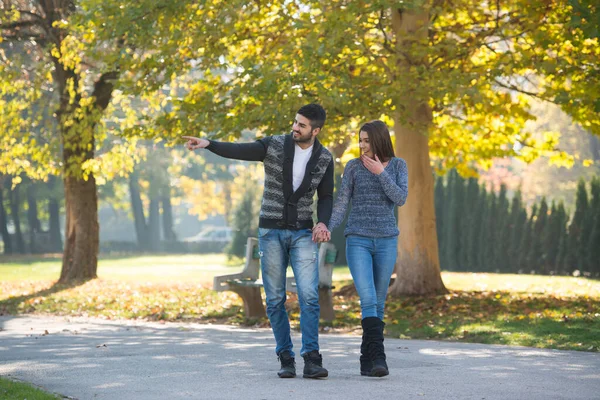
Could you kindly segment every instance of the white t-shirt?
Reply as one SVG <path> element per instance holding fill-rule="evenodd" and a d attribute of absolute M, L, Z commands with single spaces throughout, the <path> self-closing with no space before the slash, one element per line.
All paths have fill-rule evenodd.
<path fill-rule="evenodd" d="M 295 192 L 301 184 L 304 178 L 306 170 L 306 166 L 312 154 L 313 146 L 311 145 L 308 149 L 303 149 L 297 144 L 295 144 L 295 150 L 293 166 L 293 191 Z"/>

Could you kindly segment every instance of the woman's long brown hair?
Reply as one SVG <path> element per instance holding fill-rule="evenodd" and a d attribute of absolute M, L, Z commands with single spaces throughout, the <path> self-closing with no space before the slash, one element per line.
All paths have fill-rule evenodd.
<path fill-rule="evenodd" d="M 368 134 L 370 146 L 373 155 L 378 157 L 381 162 L 384 162 L 388 161 L 395 156 L 388 128 L 385 123 L 379 120 L 374 120 L 364 124 L 360 129 L 359 134 L 361 130 Z"/>

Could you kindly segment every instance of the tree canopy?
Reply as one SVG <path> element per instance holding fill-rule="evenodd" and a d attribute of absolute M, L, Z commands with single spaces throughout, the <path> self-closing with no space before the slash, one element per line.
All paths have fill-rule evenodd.
<path fill-rule="evenodd" d="M 411 160 L 411 194 L 405 210 L 423 216 L 421 223 L 400 212 L 400 222 L 410 233 L 418 222 L 426 227 L 419 233 L 402 236 L 401 249 L 426 242 L 413 262 L 439 270 L 433 206 L 433 179 L 426 176 L 430 159 L 437 170 L 455 168 L 463 175 L 474 175 L 477 167 L 488 167 L 494 157 L 514 156 L 529 161 L 548 154 L 554 162 L 567 164 L 573 160 L 558 148 L 558 133 L 550 132 L 538 139 L 522 128 L 535 116 L 529 111 L 532 98 L 556 103 L 587 130 L 600 135 L 600 87 L 597 7 L 591 0 L 512 0 L 476 3 L 465 0 L 357 1 L 266 1 L 216 0 L 172 2 L 96 0 L 8 0 L 0 5 L 0 100 L 3 111 L 0 121 L 0 172 L 16 175 L 22 172 L 39 179 L 49 172 L 64 174 L 69 232 L 81 251 L 66 252 L 67 256 L 97 252 L 97 245 L 83 250 L 82 241 L 97 241 L 97 235 L 74 234 L 95 230 L 92 219 L 78 218 L 82 203 L 95 208 L 96 177 L 122 175 L 133 169 L 136 141 L 140 138 L 163 139 L 174 145 L 181 134 L 194 134 L 233 140 L 245 129 L 255 129 L 259 135 L 287 132 L 298 107 L 317 100 L 329 111 L 323 142 L 343 151 L 361 122 L 379 117 L 395 129 L 398 155 L 415 154 L 422 164 Z M 78 264 L 96 263 L 91 259 Z"/>

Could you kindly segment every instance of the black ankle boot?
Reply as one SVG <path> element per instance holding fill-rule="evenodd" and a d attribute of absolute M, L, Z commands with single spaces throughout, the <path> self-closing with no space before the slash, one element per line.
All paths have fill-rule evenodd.
<path fill-rule="evenodd" d="M 368 317 L 362 320 L 363 330 L 366 335 L 366 349 L 373 366 L 368 375 L 374 377 L 381 377 L 389 374 L 383 342 L 384 341 L 383 332 L 385 324 L 377 317 Z"/>
<path fill-rule="evenodd" d="M 363 331 L 361 347 L 360 348 L 360 372 L 362 376 L 368 376 L 373 368 L 373 363 L 371 359 L 368 354 L 367 347 L 366 333 Z"/>
<path fill-rule="evenodd" d="M 295 361 L 294 357 L 292 357 L 290 351 L 284 351 L 279 354 L 278 359 L 281 364 L 281 368 L 278 373 L 279 378 L 293 378 L 296 376 Z"/>
<path fill-rule="evenodd" d="M 324 378 L 328 376 L 328 372 L 322 365 L 322 357 L 316 349 L 310 352 L 303 355 L 304 360 L 305 364 L 303 372 L 303 378 Z"/>

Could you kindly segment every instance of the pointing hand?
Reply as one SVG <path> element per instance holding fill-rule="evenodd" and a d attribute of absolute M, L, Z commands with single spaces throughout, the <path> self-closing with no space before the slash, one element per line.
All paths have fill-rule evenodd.
<path fill-rule="evenodd" d="M 210 143 L 207 139 L 199 138 L 188 136 L 182 136 L 182 138 L 188 140 L 186 143 L 186 148 L 189 150 L 194 150 L 200 148 L 206 148 Z"/>

